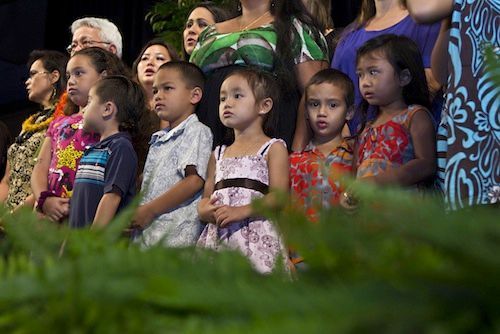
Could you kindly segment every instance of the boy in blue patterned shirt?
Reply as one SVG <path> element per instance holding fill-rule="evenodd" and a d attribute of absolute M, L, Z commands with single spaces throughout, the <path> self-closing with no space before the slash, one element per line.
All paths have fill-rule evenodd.
<path fill-rule="evenodd" d="M 89 91 L 88 103 L 84 110 L 84 129 L 100 134 L 100 141 L 85 151 L 77 170 L 73 194 L 70 205 L 70 226 L 77 228 L 88 226 L 104 226 L 108 224 L 117 212 L 129 204 L 135 195 L 135 186 L 137 167 L 137 156 L 132 145 L 130 134 L 136 131 L 136 125 L 141 117 L 145 112 L 145 97 L 141 88 L 138 84 L 123 76 L 107 76 L 96 83 Z"/>
<path fill-rule="evenodd" d="M 206 177 L 208 161 L 211 154 L 212 134 L 209 128 L 201 123 L 194 113 L 203 93 L 204 75 L 197 66 L 187 62 L 169 62 L 162 65 L 156 73 L 153 86 L 154 96 L 154 110 L 161 119 L 169 122 L 169 127 L 153 134 L 150 143 L 150 147 L 144 170 L 142 189 L 143 197 L 134 219 L 133 226 L 143 230 L 141 240 L 144 247 L 149 247 L 159 243 L 165 246 L 172 247 L 190 246 L 195 244 L 201 232 L 202 226 L 198 219 L 197 208 Z"/>

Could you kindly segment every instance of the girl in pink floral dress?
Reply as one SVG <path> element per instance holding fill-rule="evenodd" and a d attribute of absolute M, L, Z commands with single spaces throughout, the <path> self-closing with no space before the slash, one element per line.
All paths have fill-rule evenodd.
<path fill-rule="evenodd" d="M 33 171 L 31 182 L 33 193 L 36 199 L 37 210 L 53 221 L 61 221 L 69 215 L 69 201 L 72 194 L 74 180 L 79 162 L 85 149 L 99 140 L 99 135 L 86 131 L 83 127 L 83 110 L 88 101 L 88 92 L 95 82 L 105 75 L 125 73 L 125 67 L 118 58 L 109 52 L 96 47 L 91 47 L 76 52 L 70 59 L 67 65 L 67 91 L 69 99 L 65 111 L 66 115 L 55 119 L 49 126 L 46 137 L 42 145 L 38 159 Z"/>
<path fill-rule="evenodd" d="M 274 269 L 277 259 L 283 255 L 284 251 L 279 234 L 271 221 L 257 215 L 251 207 L 251 201 L 256 198 L 265 197 L 266 200 L 271 200 L 273 190 L 288 191 L 288 156 L 286 146 L 282 140 L 272 139 L 266 135 L 266 129 L 273 129 L 273 98 L 276 90 L 274 80 L 270 75 L 252 70 L 238 70 L 226 78 L 221 87 L 220 98 L 219 115 L 223 124 L 234 131 L 234 142 L 228 146 L 223 145 L 216 148 L 210 159 L 203 197 L 198 206 L 198 212 L 201 220 L 208 223 L 199 238 L 198 246 L 216 249 L 232 249 L 241 251 L 250 261 L 256 270 L 262 273 L 268 273 Z"/>

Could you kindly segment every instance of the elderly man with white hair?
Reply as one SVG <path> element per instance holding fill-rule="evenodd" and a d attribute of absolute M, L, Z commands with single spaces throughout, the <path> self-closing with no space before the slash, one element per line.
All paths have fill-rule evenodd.
<path fill-rule="evenodd" d="M 104 18 L 84 17 L 73 22 L 71 26 L 72 38 L 71 44 L 67 47 L 67 51 L 72 55 L 77 51 L 89 47 L 99 47 L 116 54 L 120 59 L 122 55 L 122 36 L 115 24 Z"/>

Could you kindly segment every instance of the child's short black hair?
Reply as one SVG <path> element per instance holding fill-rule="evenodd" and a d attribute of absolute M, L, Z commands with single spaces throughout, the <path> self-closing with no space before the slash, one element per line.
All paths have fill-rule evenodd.
<path fill-rule="evenodd" d="M 145 94 L 142 88 L 139 84 L 124 76 L 118 75 L 112 75 L 101 78 L 94 86 L 94 91 L 100 102 L 103 103 L 111 101 L 115 104 L 118 110 L 116 116 L 119 123 L 119 127 L 120 131 L 127 131 L 133 133 L 137 132 L 137 125 L 140 124 L 140 120 L 147 111 Z"/>
<path fill-rule="evenodd" d="M 328 83 L 335 86 L 340 87 L 344 92 L 344 99 L 347 107 L 349 108 L 354 105 L 354 85 L 351 79 L 347 75 L 340 71 L 332 68 L 328 68 L 318 72 L 310 79 L 305 88 L 305 98 L 308 99 L 308 90 L 310 86 L 314 85 L 318 85 L 324 83 Z"/>
<path fill-rule="evenodd" d="M 204 89 L 205 77 L 203 73 L 199 67 L 191 63 L 184 61 L 171 61 L 161 65 L 158 70 L 171 69 L 178 71 L 181 75 L 182 80 L 183 80 L 188 88 L 191 89 L 198 87 L 202 90 Z"/>

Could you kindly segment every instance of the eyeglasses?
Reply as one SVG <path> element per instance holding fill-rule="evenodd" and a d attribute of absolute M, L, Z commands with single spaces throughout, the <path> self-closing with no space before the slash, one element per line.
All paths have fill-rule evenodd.
<path fill-rule="evenodd" d="M 99 43 L 108 45 L 113 44 L 109 42 L 90 40 L 84 40 L 82 41 L 75 41 L 70 44 L 66 49 L 67 52 L 71 54 L 73 50 L 74 49 L 79 45 L 80 45 L 82 49 L 93 46 L 94 45 Z"/>
<path fill-rule="evenodd" d="M 27 79 L 32 79 L 38 74 L 48 74 L 51 72 L 45 71 L 30 71 Z"/>

